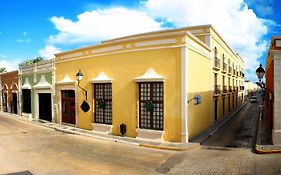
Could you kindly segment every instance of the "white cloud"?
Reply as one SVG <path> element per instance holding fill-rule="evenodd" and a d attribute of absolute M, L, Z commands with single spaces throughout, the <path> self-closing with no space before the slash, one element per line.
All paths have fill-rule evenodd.
<path fill-rule="evenodd" d="M 267 26 L 263 23 L 262 19 L 258 18 L 254 12 L 241 0 L 202 0 L 198 1 L 190 0 L 148 0 L 145 4 L 149 13 L 153 14 L 156 17 L 173 23 L 178 27 L 194 25 L 213 24 L 218 31 L 232 48 L 242 56 L 245 60 L 245 68 L 252 71 L 258 67 L 258 58 L 267 50 L 267 44 L 263 39 L 262 41 L 263 36 L 267 34 Z"/>
<path fill-rule="evenodd" d="M 30 43 L 31 41 L 31 39 L 29 38 L 25 39 L 20 39 L 16 40 L 16 42 L 21 43 Z"/>
<path fill-rule="evenodd" d="M 15 59 L 9 59 L 5 57 L 6 58 L 4 58 L 0 56 L 0 67 L 5 67 L 7 71 L 11 71 L 16 70 L 18 69 L 18 65 L 19 61 Z"/>
<path fill-rule="evenodd" d="M 124 8 L 114 8 L 99 10 L 95 10 L 90 12 L 86 12 L 78 15 L 78 21 L 74 21 L 67 19 L 63 17 L 52 17 L 51 20 L 55 25 L 56 29 L 60 31 L 59 34 L 49 37 L 49 43 L 54 44 L 64 44 L 87 43 L 93 43 L 101 40 L 108 39 L 144 32 L 161 29 L 161 25 L 152 18 L 150 17 L 144 12 L 137 10 L 131 10 Z"/>
<path fill-rule="evenodd" d="M 128 35 L 133 34 L 157 30 L 161 29 L 161 24 L 155 21 L 154 19 L 147 15 L 147 13 L 139 10 L 131 10 L 124 8 L 120 7 L 118 8 L 100 9 L 89 12 L 81 13 L 83 14 L 78 15 L 78 21 L 73 21 L 69 19 L 65 19 L 64 17 L 52 17 L 51 20 L 54 24 L 59 33 L 56 35 L 49 37 L 48 42 L 52 44 L 66 44 L 93 43 L 101 40 L 124 36 Z"/>
<path fill-rule="evenodd" d="M 244 0 L 200 0 L 196 1 L 192 0 L 148 0 L 141 2 L 140 8 L 134 10 L 123 7 L 113 7 L 88 11 L 78 15 L 76 21 L 71 20 L 63 17 L 52 17 L 51 21 L 55 26 L 58 31 L 58 34 L 50 36 L 47 41 L 47 45 L 58 46 L 74 45 L 79 46 L 98 42 L 105 39 L 109 39 L 139 33 L 162 29 L 164 24 L 168 22 L 175 27 L 181 27 L 194 25 L 213 24 L 218 31 L 231 47 L 243 57 L 245 61 L 246 72 L 253 73 L 259 64 L 259 59 L 267 49 L 268 43 L 262 39 L 268 32 L 269 22 L 274 23 L 274 21 L 270 21 L 257 17 L 253 10 L 248 7 Z M 50 53 L 51 49 L 46 47 L 39 52 L 43 55 Z M 249 77 L 253 76 L 245 74 Z"/>
<path fill-rule="evenodd" d="M 54 58 L 55 56 L 54 54 L 61 52 L 59 49 L 52 45 L 46 45 L 44 49 L 39 50 L 39 52 L 40 56 L 41 56 L 45 58 L 50 59 Z"/>

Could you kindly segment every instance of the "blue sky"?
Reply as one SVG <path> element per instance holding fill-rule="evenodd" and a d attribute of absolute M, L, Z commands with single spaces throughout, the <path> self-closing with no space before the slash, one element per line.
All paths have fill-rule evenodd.
<path fill-rule="evenodd" d="M 86 0 L 50 0 L 46 1 L 32 0 L 0 0 L 0 67 L 6 67 L 10 70 L 16 69 L 19 62 L 39 56 L 43 56 L 47 58 L 53 57 L 53 53 L 98 43 L 102 40 L 143 32 L 194 25 L 213 24 L 218 31 L 232 48 L 244 58 L 246 71 L 246 78 L 254 80 L 255 78 L 254 72 L 260 62 L 265 66 L 265 59 L 270 39 L 272 35 L 281 35 L 281 13 L 278 9 L 281 5 L 279 0 L 180 0 L 132 0 L 128 1 L 116 0 L 104 0 L 100 1 Z"/>

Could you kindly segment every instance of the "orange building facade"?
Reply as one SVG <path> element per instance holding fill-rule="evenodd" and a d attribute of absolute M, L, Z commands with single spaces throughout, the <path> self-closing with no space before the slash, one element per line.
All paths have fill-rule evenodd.
<path fill-rule="evenodd" d="M 1 111 L 6 112 L 18 114 L 19 108 L 18 101 L 19 97 L 18 88 L 18 72 L 17 70 L 15 71 L 9 72 L 1 74 L 1 84 L 2 88 L 1 97 Z"/>
<path fill-rule="evenodd" d="M 268 52 L 266 63 L 266 113 L 267 125 L 271 130 L 272 128 L 272 138 L 273 144 L 281 144 L 281 36 L 273 36 L 271 42 Z"/>

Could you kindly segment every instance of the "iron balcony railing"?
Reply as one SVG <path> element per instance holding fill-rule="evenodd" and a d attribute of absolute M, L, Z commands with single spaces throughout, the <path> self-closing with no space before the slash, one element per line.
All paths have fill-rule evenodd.
<path fill-rule="evenodd" d="M 220 68 L 220 58 L 219 60 L 216 56 L 215 58 L 215 68 Z"/>
<path fill-rule="evenodd" d="M 225 84 L 223 87 L 223 93 L 227 93 L 227 86 Z"/>
<path fill-rule="evenodd" d="M 232 69 L 229 65 L 229 72 L 227 73 L 231 74 L 232 73 Z"/>
<path fill-rule="evenodd" d="M 216 94 L 220 94 L 220 85 L 215 85 L 214 88 L 214 93 Z"/>
<path fill-rule="evenodd" d="M 226 72 L 227 70 L 227 64 L 223 62 L 223 72 Z"/>
<path fill-rule="evenodd" d="M 232 92 L 232 86 L 229 86 L 229 92 Z"/>

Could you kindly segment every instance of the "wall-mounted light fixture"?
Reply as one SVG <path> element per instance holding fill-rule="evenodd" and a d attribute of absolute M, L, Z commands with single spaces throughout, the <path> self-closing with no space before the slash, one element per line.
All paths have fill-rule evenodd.
<path fill-rule="evenodd" d="M 76 75 L 76 78 L 78 82 L 78 87 L 83 90 L 83 95 L 85 95 L 87 101 L 87 91 L 83 88 L 81 87 L 79 83 L 81 83 L 79 82 L 83 79 L 83 75 L 80 69 L 79 71 Z M 80 107 L 84 112 L 88 112 L 90 108 L 89 104 L 84 100 L 83 101 Z"/>
<path fill-rule="evenodd" d="M 85 95 L 87 101 L 87 91 L 79 85 L 80 81 L 83 79 L 83 75 L 80 69 L 79 71 L 76 75 L 76 78 L 78 82 L 78 87 L 83 90 L 83 95 Z"/>
<path fill-rule="evenodd" d="M 201 103 L 202 99 L 200 95 L 195 95 L 194 98 L 193 98 L 189 100 L 188 101 L 189 104 L 193 99 L 194 101 L 194 105 L 199 105 Z"/>
<path fill-rule="evenodd" d="M 265 71 L 262 66 L 262 64 L 259 64 L 261 65 L 257 68 L 256 73 L 257 76 L 260 82 L 262 81 L 260 80 L 262 80 L 265 73 Z"/>

